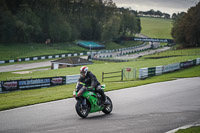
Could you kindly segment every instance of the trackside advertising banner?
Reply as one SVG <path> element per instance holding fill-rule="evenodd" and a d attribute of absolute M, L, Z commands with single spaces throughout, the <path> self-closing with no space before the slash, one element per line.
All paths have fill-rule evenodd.
<path fill-rule="evenodd" d="M 26 89 L 39 88 L 43 87 L 47 87 L 51 85 L 50 83 L 50 81 L 51 83 L 50 78 L 44 78 L 42 79 L 36 79 L 22 80 L 18 81 L 19 85 L 19 89 L 23 89 L 21 90 Z"/>
<path fill-rule="evenodd" d="M 179 70 L 180 68 L 180 63 L 174 63 L 176 64 L 171 64 L 163 66 L 163 73 L 171 72 L 172 71 Z"/>
<path fill-rule="evenodd" d="M 29 79 L 20 80 L 10 81 L 4 81 L 0 82 L 0 92 L 3 91 L 7 91 L 22 90 L 29 89 L 40 88 L 53 86 L 66 84 L 66 77 L 64 76 L 60 77 L 55 77 L 45 78 Z"/>
<path fill-rule="evenodd" d="M 196 60 L 190 60 L 192 61 L 181 62 L 180 65 L 181 68 L 186 68 L 196 65 Z"/>
<path fill-rule="evenodd" d="M 18 82 L 16 81 L 3 81 L 1 82 L 2 90 L 3 91 L 9 91 L 18 90 Z"/>

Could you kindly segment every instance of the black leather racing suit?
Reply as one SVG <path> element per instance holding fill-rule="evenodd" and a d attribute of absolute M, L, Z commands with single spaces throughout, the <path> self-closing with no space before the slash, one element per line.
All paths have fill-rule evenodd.
<path fill-rule="evenodd" d="M 87 84 L 85 85 L 86 87 L 91 86 L 92 88 L 96 88 L 95 89 L 102 97 L 103 101 L 105 101 L 105 96 L 104 92 L 101 88 L 101 86 L 95 75 L 90 71 L 88 71 L 85 77 L 81 76 L 80 77 L 78 81 Z"/>

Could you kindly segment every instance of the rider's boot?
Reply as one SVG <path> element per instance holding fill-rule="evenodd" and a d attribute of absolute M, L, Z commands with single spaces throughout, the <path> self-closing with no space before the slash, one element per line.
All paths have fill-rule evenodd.
<path fill-rule="evenodd" d="M 102 104 L 105 105 L 109 105 L 109 103 L 106 96 L 104 92 L 101 88 L 102 87 L 97 87 L 97 90 L 100 95 L 101 95 L 102 99 Z"/>

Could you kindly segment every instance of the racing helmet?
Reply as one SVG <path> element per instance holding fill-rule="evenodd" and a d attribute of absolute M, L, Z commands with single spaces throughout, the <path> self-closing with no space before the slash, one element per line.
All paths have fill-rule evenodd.
<path fill-rule="evenodd" d="M 85 77 L 86 76 L 88 71 L 88 67 L 84 66 L 83 65 L 80 69 L 80 72 L 81 76 Z"/>

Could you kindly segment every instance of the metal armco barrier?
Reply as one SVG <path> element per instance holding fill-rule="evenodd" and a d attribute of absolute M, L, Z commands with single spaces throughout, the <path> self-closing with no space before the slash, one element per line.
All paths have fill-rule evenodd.
<path fill-rule="evenodd" d="M 46 59 L 61 58 L 74 56 L 78 56 L 89 55 L 92 53 L 90 52 L 84 52 L 80 53 L 67 53 L 52 55 L 45 55 L 33 57 L 29 57 L 16 59 L 6 60 L 0 60 L 0 64 L 10 63 L 19 62 L 27 61 L 36 60 L 42 60 Z M 96 52 L 91 52 L 94 53 L 107 53 L 111 52 L 120 51 L 131 49 L 134 49 L 140 47 L 145 46 L 145 44 L 143 44 L 133 47 L 119 49 L 107 50 L 103 50 Z"/>
<path fill-rule="evenodd" d="M 59 58 L 67 57 L 76 56 L 88 55 L 90 53 L 86 52 L 82 52 L 84 53 L 76 53 L 72 54 L 68 53 L 64 54 L 48 55 L 43 56 L 31 57 L 17 59 L 13 60 L 15 59 L 10 60 L 0 61 L 0 64 L 9 63 L 20 62 L 25 61 L 40 60 L 48 59 Z"/>
<path fill-rule="evenodd" d="M 163 66 L 159 66 L 148 68 L 143 68 L 139 69 L 139 78 L 142 79 L 143 79 L 157 75 L 160 75 L 164 73 L 172 72 L 177 70 L 186 68 L 191 67 L 197 65 L 199 65 L 200 63 L 200 58 L 198 58 L 193 60 L 192 60 L 179 63 L 176 63 Z"/>

